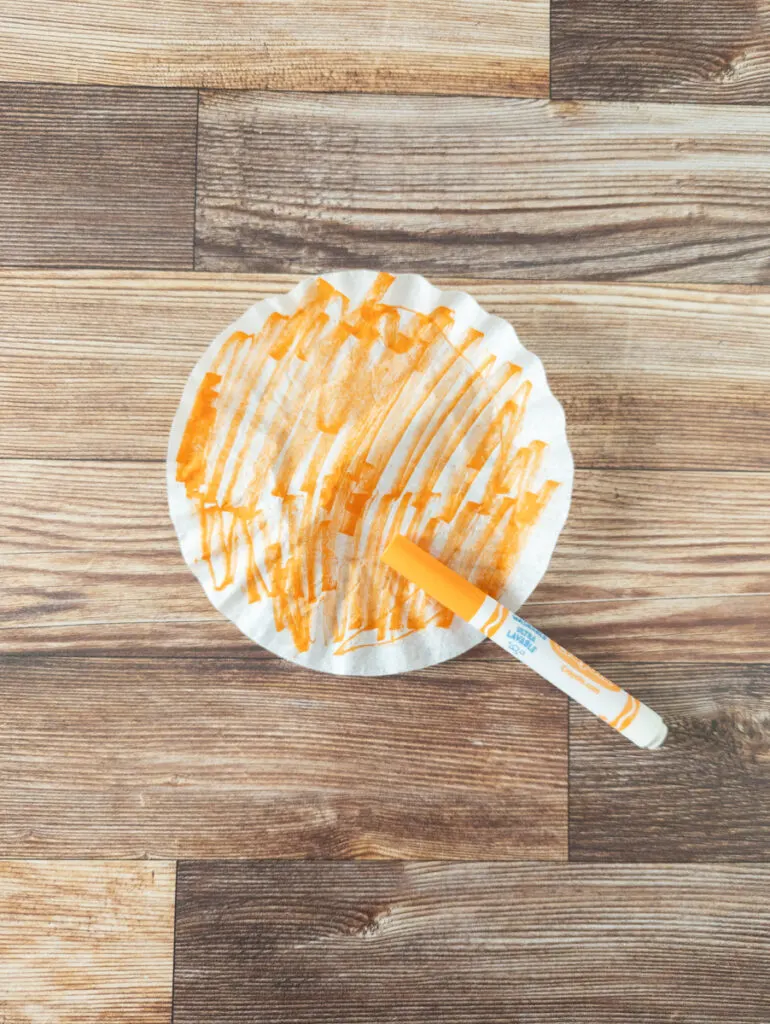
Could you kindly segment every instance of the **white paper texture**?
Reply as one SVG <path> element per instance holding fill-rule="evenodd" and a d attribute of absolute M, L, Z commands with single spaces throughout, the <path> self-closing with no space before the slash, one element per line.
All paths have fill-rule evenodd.
<path fill-rule="evenodd" d="M 569 510 L 573 473 L 562 408 L 550 392 L 540 360 L 521 346 L 511 325 L 486 313 L 467 293 L 439 291 L 422 277 L 362 271 L 337 272 L 304 281 L 288 294 L 258 302 L 210 344 L 188 380 L 170 434 L 167 469 L 169 506 L 184 557 L 214 605 L 258 645 L 306 667 L 338 674 L 381 675 L 425 667 L 459 655 L 481 640 L 478 631 L 455 619 L 379 561 L 379 555 L 394 535 L 401 532 L 516 611 L 541 579 Z"/>

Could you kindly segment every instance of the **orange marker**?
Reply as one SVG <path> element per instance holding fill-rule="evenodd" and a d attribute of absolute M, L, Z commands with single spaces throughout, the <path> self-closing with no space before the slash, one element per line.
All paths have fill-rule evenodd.
<path fill-rule="evenodd" d="M 477 628 L 493 641 L 640 747 L 654 749 L 663 745 L 668 729 L 658 714 L 575 657 L 488 595 L 403 536 L 397 536 L 382 554 L 382 560 L 461 618 Z"/>

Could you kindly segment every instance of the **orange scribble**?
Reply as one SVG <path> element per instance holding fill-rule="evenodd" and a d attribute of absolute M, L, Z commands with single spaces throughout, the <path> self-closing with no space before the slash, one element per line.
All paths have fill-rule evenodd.
<path fill-rule="evenodd" d="M 525 414 L 531 386 L 517 366 L 483 351 L 484 335 L 473 329 L 454 345 L 447 336 L 454 323 L 452 310 L 440 306 L 427 315 L 384 302 L 393 277 L 380 273 L 359 307 L 321 278 L 293 315 L 272 313 L 258 333 L 235 332 L 222 346 L 199 388 L 177 454 L 177 477 L 198 514 L 201 552 L 217 591 L 238 586 L 251 603 L 270 598 L 276 631 L 289 631 L 298 652 L 307 651 L 318 635 L 339 654 L 361 647 L 392 642 L 432 623 L 448 628 L 453 616 L 380 562 L 379 554 L 396 533 L 403 533 L 496 597 L 510 576 L 528 535 L 559 484 L 551 480 L 533 490 L 547 447 L 539 440 L 517 450 L 515 440 Z"/>

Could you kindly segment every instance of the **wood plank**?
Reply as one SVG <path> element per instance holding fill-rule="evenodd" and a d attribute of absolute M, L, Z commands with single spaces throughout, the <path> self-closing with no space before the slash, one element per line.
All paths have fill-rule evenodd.
<path fill-rule="evenodd" d="M 260 660 L 267 656 L 211 607 L 178 554 L 159 554 L 138 560 L 135 553 L 118 550 L 109 556 L 79 552 L 56 552 L 45 556 L 44 565 L 39 553 L 6 554 L 0 571 L 0 652 L 22 654 L 62 651 L 124 654 L 205 653 Z M 539 590 L 524 606 L 521 614 L 587 661 L 605 658 L 642 661 L 711 662 L 725 660 L 749 663 L 770 663 L 770 639 L 766 627 L 770 590 L 760 593 L 593 600 L 541 601 Z M 497 645 L 486 642 L 466 655 L 471 660 L 511 660 Z"/>
<path fill-rule="evenodd" d="M 0 78 L 13 80 L 160 86 L 199 86 L 246 89 L 478 94 L 548 96 L 549 0 L 431 0 L 417 8 L 407 0 L 355 3 L 341 2 L 307 5 L 276 0 L 260 0 L 260 4 L 224 4 L 211 0 L 159 5 L 147 0 L 54 0 L 44 11 L 32 0 L 5 0 L 0 25 Z"/>
<path fill-rule="evenodd" d="M 680 287 L 625 284 L 574 284 L 445 280 L 439 283 L 468 288 L 488 310 L 512 321 L 525 344 L 542 357 L 553 389 L 567 409 L 569 437 L 577 463 L 581 467 L 754 470 L 770 468 L 770 347 L 767 343 L 770 294 L 766 289 Z M 258 298 L 290 289 L 295 277 L 136 273 L 3 271 L 0 275 L 0 455 L 12 457 L 139 460 L 165 458 L 168 428 L 188 373 L 212 337 Z M 53 397 L 41 403 L 40 393 Z"/>
<path fill-rule="evenodd" d="M 690 0 L 626 0 L 620 5 L 611 0 L 552 0 L 552 96 L 558 99 L 639 100 L 735 103 L 767 103 L 770 99 L 770 36 L 765 0 L 742 0 L 727 4 L 719 0 L 695 3 Z"/>
<path fill-rule="evenodd" d="M 572 504 L 568 519 L 536 599 L 539 604 L 575 600 L 611 600 L 616 598 L 770 593 L 770 529 L 766 520 L 770 501 L 770 472 L 684 472 L 580 469 L 575 472 Z M 38 567 L 46 567 L 46 557 L 75 552 L 97 555 L 92 564 L 101 566 L 118 551 L 132 555 L 145 573 L 160 575 L 172 571 L 179 547 L 168 513 L 164 464 L 153 462 L 104 462 L 13 459 L 0 461 L 0 554 L 39 554 Z M 180 609 L 191 611 L 198 605 L 183 604 Z M 183 585 L 174 579 L 174 590 Z"/>
<path fill-rule="evenodd" d="M 768 293 L 754 289 L 677 288 L 640 285 L 540 285 L 481 282 L 473 289 L 485 305 L 516 322 L 525 341 L 543 355 L 556 390 L 566 403 L 578 464 L 678 467 L 652 477 L 638 471 L 578 474 L 572 518 L 548 579 L 526 612 L 587 658 L 768 661 L 770 648 L 762 629 L 767 587 L 766 476 L 748 470 L 767 464 L 770 435 L 770 350 L 766 343 Z M 258 295 L 284 290 L 292 279 L 224 276 L 5 272 L 0 293 L 6 312 L 2 379 L 11 382 L 1 414 L 7 453 L 130 459 L 163 457 L 169 421 L 186 375 L 205 342 Z M 5 651 L 206 651 L 258 660 L 261 655 L 211 609 L 182 563 L 166 517 L 161 462 L 98 464 L 82 461 L 74 466 L 15 461 L 2 466 L 6 498 L 0 542 L 6 546 L 2 646 Z M 65 379 L 67 401 L 39 403 L 40 388 L 62 396 Z M 708 469 L 730 466 L 731 473 L 681 472 L 693 464 Z M 494 658 L 496 649 L 485 647 L 471 657 Z"/>
<path fill-rule="evenodd" d="M 770 642 L 762 634 L 770 601 L 770 593 L 753 595 L 685 598 L 637 599 L 602 602 L 559 603 L 539 606 L 533 601 L 527 603 L 524 611 L 540 628 L 585 659 L 594 662 L 603 658 L 634 661 L 715 662 L 726 660 L 749 663 L 770 662 Z"/>
<path fill-rule="evenodd" d="M 585 654 L 588 644 L 606 655 L 608 643 L 619 656 L 649 659 L 649 643 L 668 656 L 722 659 L 726 641 L 737 658 L 758 658 L 770 651 L 761 635 L 762 613 L 753 621 L 750 612 L 770 599 L 770 552 L 766 510 L 770 503 L 770 473 L 683 473 L 578 470 L 571 515 L 546 576 L 530 602 L 527 611 L 538 623 L 550 620 L 558 633 L 568 628 Z M 183 562 L 167 511 L 162 463 L 121 463 L 0 460 L 0 492 L 6 495 L 0 517 L 0 650 L 20 652 L 62 649 L 176 650 L 213 645 L 216 651 L 252 658 L 236 630 L 217 616 Z M 471 656 L 488 660 L 496 649 L 486 646 Z M 753 599 L 745 612 L 739 596 Z M 661 620 L 674 616 L 676 630 Z"/>
<path fill-rule="evenodd" d="M 257 665 L 223 659 L 7 658 L 0 663 L 0 699 L 4 720 L 0 765 L 0 850 L 5 856 L 218 857 L 345 857 L 515 859 L 565 860 L 567 832 L 566 697 L 519 666 L 460 662 L 400 677 L 366 679 L 320 675 L 272 658 Z"/>
<path fill-rule="evenodd" d="M 383 266 L 390 270 L 500 278 L 637 279 L 717 283 L 767 283 L 770 240 L 770 108 L 586 103 L 459 98 L 448 104 L 441 98 L 208 92 L 201 95 L 196 232 L 196 268 L 210 270 L 315 272 L 354 266 Z"/>
<path fill-rule="evenodd" d="M 275 864 L 180 864 L 174 1011 L 175 1024 L 234 1024 L 253 1019 L 307 1024 L 421 1024 L 439 1020 L 447 1024 L 514 1024 L 647 1024 L 667 1020 L 690 1024 L 764 1024 L 770 1017 L 767 975 L 770 932 L 770 866 L 646 866 L 366 864 L 293 863 Z"/>
<path fill-rule="evenodd" d="M 623 599 L 635 597 L 687 597 L 770 592 L 770 529 L 766 518 L 770 500 L 770 472 L 697 472 L 577 470 L 569 518 L 535 600 L 539 603 Z M 152 585 L 157 588 L 178 560 L 178 542 L 168 514 L 164 465 L 156 462 L 114 462 L 0 459 L 0 492 L 5 496 L 0 512 L 0 555 L 37 554 L 37 566 L 66 569 L 66 561 L 56 562 L 57 556 L 74 553 L 96 557 L 79 560 L 107 572 L 115 554 L 130 555 L 146 575 L 159 577 Z M 181 580 L 174 578 L 173 589 L 181 595 L 180 611 L 193 613 L 199 606 Z M 110 603 L 107 592 L 93 601 L 104 606 Z M 131 605 L 124 594 L 124 608 Z"/>
<path fill-rule="evenodd" d="M 770 528 L 767 511 L 770 506 L 770 473 L 577 470 L 570 514 L 546 576 L 533 599 L 539 603 L 576 600 L 602 601 L 640 597 L 712 596 L 722 594 L 770 593 Z"/>
<path fill-rule="evenodd" d="M 174 933 L 175 867 L 172 863 L 0 861 L 0 1019 L 10 1024 L 39 1022 L 49 1024 L 167 1024 L 170 1016 Z"/>
<path fill-rule="evenodd" d="M 570 718 L 570 858 L 605 863 L 609 860 L 650 862 L 766 860 L 770 846 L 770 694 L 767 687 L 767 668 L 742 665 L 607 664 L 598 668 L 656 709 L 670 726 L 666 745 L 652 757 L 607 737 L 608 729 L 574 706 Z"/>
<path fill-rule="evenodd" d="M 131 90 L 0 84 L 0 245 L 0 264 L 75 267 L 92 264 L 108 267 L 187 268 L 192 266 L 197 99 L 194 91 Z M 51 11 L 50 4 L 45 14 L 37 9 L 46 22 Z"/>

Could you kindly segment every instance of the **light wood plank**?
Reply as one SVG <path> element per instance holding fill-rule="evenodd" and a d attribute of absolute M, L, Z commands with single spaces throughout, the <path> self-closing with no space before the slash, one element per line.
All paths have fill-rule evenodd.
<path fill-rule="evenodd" d="M 770 593 L 770 473 L 737 472 L 577 470 L 570 515 L 544 580 L 532 599 L 538 603 L 641 598 L 680 597 Z"/>
<path fill-rule="evenodd" d="M 118 550 L 112 553 L 54 552 L 42 559 L 39 553 L 6 554 L 0 573 L 0 652 L 19 654 L 52 651 L 123 653 L 206 652 L 258 660 L 266 656 L 211 607 L 178 553 L 160 553 L 138 559 L 135 553 Z M 770 637 L 766 628 L 770 591 L 759 593 L 590 600 L 573 600 L 544 602 L 538 590 L 521 612 L 540 628 L 586 660 L 605 658 L 645 661 L 705 661 L 770 662 Z M 486 642 L 467 656 L 473 660 L 511 660 L 497 645 Z"/>
<path fill-rule="evenodd" d="M 180 865 L 174 1020 L 178 1024 L 239 1024 L 256 1016 L 275 1024 L 426 1024 L 439 1020 L 447 1024 L 658 1024 L 764 1024 L 770 1017 L 767 975 L 770 928 L 770 866 L 645 866 L 365 864 L 184 864 Z"/>
<path fill-rule="evenodd" d="M 315 272 L 354 266 L 382 266 L 390 270 L 500 278 L 637 279 L 716 283 L 767 283 L 770 245 L 770 108 L 615 104 L 457 98 L 450 105 L 440 98 L 207 92 L 201 96 L 196 231 L 196 268 L 210 270 Z"/>
<path fill-rule="evenodd" d="M 738 595 L 770 591 L 770 528 L 766 517 L 770 502 L 770 472 L 696 472 L 577 470 L 569 518 L 535 600 L 540 603 L 670 596 L 711 596 L 717 592 Z M 108 570 L 112 558 L 120 554 L 132 556 L 144 575 L 160 576 L 173 571 L 179 545 L 168 514 L 164 464 L 155 462 L 108 462 L 0 459 L 0 554 L 10 557 L 23 553 L 38 556 L 38 567 L 66 567 L 66 561 L 56 562 L 57 554 L 80 553 L 80 565 Z M 198 605 L 187 600 L 179 610 L 193 611 Z M 96 604 L 109 603 L 94 594 Z"/>
<path fill-rule="evenodd" d="M 770 592 L 756 595 L 653 599 L 599 602 L 557 603 L 544 605 L 528 602 L 524 611 L 539 627 L 587 660 L 594 661 L 604 658 L 636 661 L 709 662 L 730 661 L 750 663 L 770 662 L 770 641 L 765 635 Z"/>
<path fill-rule="evenodd" d="M 4 740 L 0 753 L 0 850 L 5 856 L 232 857 L 350 857 L 565 860 L 567 832 L 566 697 L 519 666 L 458 662 L 402 677 L 365 679 L 324 676 L 275 659 L 257 664 L 221 659 L 7 658 L 0 662 L 0 704 L 3 708 Z"/>
<path fill-rule="evenodd" d="M 608 735 L 608 729 L 573 704 L 570 716 L 570 858 L 605 863 L 609 860 L 646 862 L 767 860 L 770 849 L 770 692 L 767 687 L 768 667 L 731 665 L 605 664 L 597 667 L 657 710 L 670 727 L 666 745 L 652 756 Z"/>
<path fill-rule="evenodd" d="M 168 863 L 13 861 L 0 862 L 0 1019 L 9 1024 L 147 1024 L 166 1024 L 170 1020 L 174 931 L 175 865 Z"/>
<path fill-rule="evenodd" d="M 0 78 L 11 80 L 161 86 L 203 86 L 233 89 L 250 89 L 477 94 L 548 96 L 549 0 L 432 0 L 417 6 L 405 0 L 355 3 L 344 0 L 307 5 L 295 0 L 262 0 L 258 3 L 223 4 L 212 0 L 173 1 L 159 5 L 148 0 L 53 0 L 43 9 L 33 0 L 4 0 L 0 26 Z"/>
<path fill-rule="evenodd" d="M 0 85 L 0 263 L 5 265 L 188 268 L 192 266 L 197 100 L 194 91 L 127 90 L 123 89 Z M 50 7 L 37 9 L 45 20 L 50 13 Z"/>
<path fill-rule="evenodd" d="M 567 409 L 569 438 L 579 467 L 754 470 L 770 468 L 770 346 L 767 342 L 770 294 L 766 289 L 676 287 L 626 284 L 573 284 L 445 280 L 441 283 L 468 288 L 487 309 L 512 321 L 525 344 L 542 357 L 553 389 Z M 188 373 L 212 337 L 259 297 L 287 290 L 296 279 L 287 277 L 181 274 L 3 271 L 0 275 L 0 455 L 12 457 L 142 459 L 165 459 L 168 429 Z"/>
<path fill-rule="evenodd" d="M 485 305 L 516 322 L 525 341 L 543 355 L 557 393 L 565 399 L 578 462 L 606 465 L 680 466 L 677 472 L 578 473 L 572 517 L 549 576 L 526 612 L 587 658 L 762 661 L 770 658 L 762 625 L 767 592 L 766 476 L 743 469 L 767 464 L 770 423 L 770 349 L 765 342 L 769 300 L 764 291 L 619 285 L 539 285 L 481 282 L 473 289 Z M 291 278 L 11 272 L 1 278 L 6 314 L 2 367 L 8 371 L 2 434 L 12 453 L 163 458 L 168 426 L 186 374 L 205 342 L 258 295 L 285 290 Z M 7 548 L 1 642 L 5 651 L 88 650 L 204 650 L 213 644 L 219 652 L 252 659 L 261 656 L 211 609 L 181 560 L 165 511 L 162 463 L 66 464 L 13 461 L 1 467 L 6 495 L 0 541 Z M 682 472 L 689 464 L 732 467 L 729 473 Z M 62 401 L 39 403 L 41 380 Z M 471 656 L 487 659 L 496 655 L 487 647 Z"/>
<path fill-rule="evenodd" d="M 0 649 L 19 652 L 61 647 L 90 648 L 108 643 L 126 650 L 138 644 L 146 650 L 212 643 L 241 651 L 236 629 L 218 621 L 198 584 L 183 563 L 167 510 L 162 463 L 118 463 L 0 460 L 0 492 L 6 496 L 0 514 Z M 649 635 L 629 636 L 627 630 L 651 615 L 651 629 L 661 629 L 658 615 L 676 615 L 682 633 L 668 630 L 653 640 L 659 650 L 681 645 L 718 660 L 725 635 L 758 655 L 759 622 L 736 619 L 744 605 L 732 606 L 730 598 L 770 594 L 770 535 L 766 511 L 770 504 L 770 473 L 578 471 L 571 515 L 544 580 L 528 605 L 535 620 L 556 619 L 556 630 L 565 628 L 552 609 L 579 603 L 574 628 L 579 631 L 588 615 L 597 622 L 593 645 L 609 643 L 601 628 L 623 623 L 622 639 L 638 657 L 646 658 Z M 476 655 L 490 658 L 493 649 L 486 647 Z"/>
<path fill-rule="evenodd" d="M 770 22 L 765 0 L 742 0 L 728 4 L 719 0 L 625 0 L 621 5 L 612 0 L 552 0 L 552 96 L 561 99 L 639 100 L 735 103 L 770 102 Z"/>

